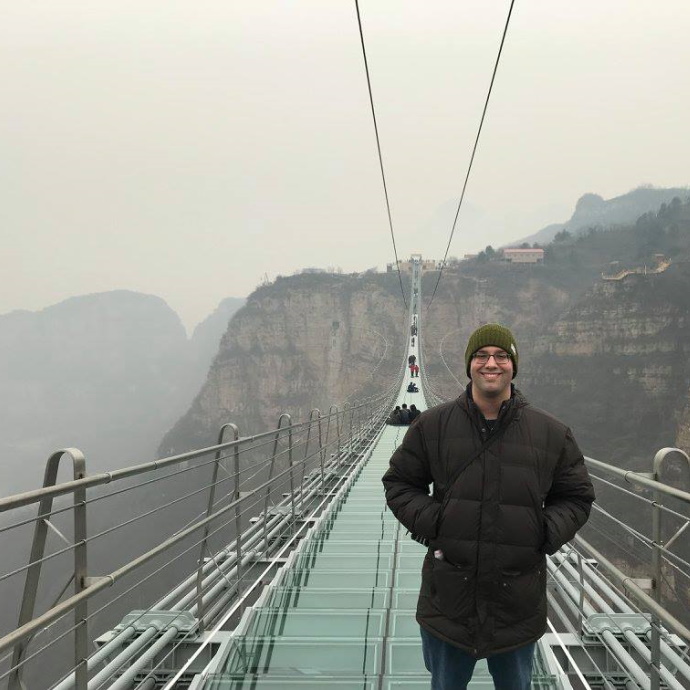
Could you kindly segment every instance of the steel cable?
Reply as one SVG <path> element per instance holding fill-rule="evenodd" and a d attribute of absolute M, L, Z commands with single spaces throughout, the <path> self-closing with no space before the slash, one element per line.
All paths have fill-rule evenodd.
<path fill-rule="evenodd" d="M 487 111 L 492 90 L 500 60 L 512 13 L 515 0 L 511 0 L 510 6 L 502 36 L 489 87 L 482 113 L 479 126 L 472 151 L 468 168 L 465 178 L 446 249 L 440 268 L 438 278 L 430 300 L 426 307 L 428 311 L 436 294 L 443 272 L 448 254 L 455 231 L 457 222 L 464 198 L 473 163 L 478 146 L 480 136 Z"/>
<path fill-rule="evenodd" d="M 408 305 L 405 296 L 400 269 L 400 265 L 397 252 L 388 192 L 383 161 L 379 134 L 368 63 L 358 0 L 355 0 L 355 4 L 360 38 L 367 83 L 370 104 L 375 134 L 378 155 L 383 185 L 387 213 L 391 237 L 399 280 L 402 299 L 406 310 Z"/>

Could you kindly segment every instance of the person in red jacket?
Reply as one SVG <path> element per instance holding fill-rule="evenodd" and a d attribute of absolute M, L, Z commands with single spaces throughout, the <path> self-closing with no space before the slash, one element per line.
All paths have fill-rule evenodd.
<path fill-rule="evenodd" d="M 416 540 L 427 546 L 416 616 L 421 629 L 424 662 L 432 677 L 432 690 L 464 690 L 471 679 L 477 659 L 486 657 L 496 690 L 529 690 L 535 645 L 546 629 L 546 557 L 568 542 L 587 520 L 595 494 L 581 452 L 569 428 L 554 417 L 530 405 L 511 382 L 518 372 L 518 350 L 512 332 L 499 324 L 485 324 L 471 335 L 464 355 L 469 384 L 458 398 L 420 413 L 393 455 L 383 481 L 388 506 Z"/>

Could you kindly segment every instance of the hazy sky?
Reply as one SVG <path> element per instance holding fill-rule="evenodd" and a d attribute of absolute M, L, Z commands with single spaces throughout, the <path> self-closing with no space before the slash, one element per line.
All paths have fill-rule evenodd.
<path fill-rule="evenodd" d="M 246 296 L 261 280 L 309 266 L 340 266 L 347 272 L 385 265 L 393 255 L 386 215 L 353 0 L 20 0 L 0 0 L 1 182 L 0 226 L 2 230 L 0 312 L 42 308 L 72 295 L 123 288 L 161 295 L 191 328 L 227 296 Z M 682 187 L 690 183 L 689 89 L 690 3 L 682 0 L 517 0 L 451 256 L 509 242 L 570 216 L 578 196 L 590 191 L 610 199 L 642 184 Z M 508 0 L 360 0 L 399 255 L 420 251 L 427 257 L 441 257 L 446 245 L 509 5 Z"/>

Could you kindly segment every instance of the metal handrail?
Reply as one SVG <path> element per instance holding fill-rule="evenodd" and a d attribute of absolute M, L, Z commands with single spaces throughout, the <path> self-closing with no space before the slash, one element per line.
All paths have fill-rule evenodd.
<path fill-rule="evenodd" d="M 232 448 L 238 444 L 250 442 L 275 435 L 275 431 L 271 430 L 231 441 L 140 464 L 112 471 L 92 475 L 76 480 L 65 482 L 48 487 L 19 493 L 0 499 L 0 513 L 39 502 L 43 497 L 51 497 L 69 494 L 82 487 L 87 488 L 106 484 L 160 469 L 160 468 L 185 462 L 217 451 Z M 290 428 L 294 431 L 308 426 L 310 422 L 306 421 L 293 424 Z M 367 402 L 361 402 L 357 407 L 364 406 Z M 62 454 L 70 449 L 58 451 Z M 331 413 L 325 416 L 330 418 Z"/>
<path fill-rule="evenodd" d="M 214 473 L 209 488 L 210 494 L 205 518 L 194 523 L 104 577 L 87 579 L 85 566 L 79 566 L 81 589 L 64 601 L 53 606 L 42 615 L 34 617 L 25 612 L 24 618 L 16 630 L 0 639 L 0 651 L 14 646 L 16 656 L 12 668 L 21 669 L 21 654 L 29 640 L 36 632 L 64 616 L 68 611 L 75 609 L 77 616 L 74 627 L 67 633 L 76 632 L 81 641 L 80 629 L 85 631 L 88 618 L 85 606 L 89 599 L 195 532 L 204 529 L 200 545 L 205 554 L 210 523 L 234 509 L 236 534 L 241 541 L 240 518 L 240 505 L 247 505 L 259 499 L 265 490 L 287 478 L 291 479 L 292 521 L 297 517 L 294 503 L 296 491 L 300 489 L 301 501 L 305 498 L 304 482 L 299 489 L 294 486 L 295 463 L 290 458 L 288 467 L 242 497 L 237 482 L 239 474 L 239 455 L 241 447 L 272 436 L 274 441 L 273 463 L 277 454 L 275 444 L 278 438 L 286 434 L 290 436 L 293 429 L 307 429 L 307 440 L 300 440 L 306 447 L 305 456 L 298 461 L 305 469 L 307 462 L 317 459 L 321 471 L 317 481 L 320 495 L 324 489 L 327 443 L 323 444 L 322 431 L 323 420 L 336 420 L 338 432 L 337 445 L 342 446 L 341 433 L 344 429 L 345 415 L 337 409 L 328 415 L 311 414 L 309 421 L 282 427 L 278 430 L 241 438 L 236 431 L 233 441 L 223 442 L 222 433 L 218 444 L 214 446 L 112 473 L 104 473 L 94 481 L 90 478 L 83 479 L 84 468 L 74 475 L 79 479 L 36 492 L 29 492 L 4 501 L 6 510 L 40 500 L 42 504 L 38 511 L 44 518 L 36 523 L 45 530 L 44 519 L 50 516 L 53 496 L 73 491 L 80 499 L 72 508 L 76 516 L 86 504 L 86 487 L 106 483 L 99 479 L 110 480 L 154 470 L 215 450 Z M 235 484 L 234 499 L 222 509 L 211 510 L 215 503 L 215 487 L 218 482 L 217 472 L 221 458 L 221 451 L 232 447 L 235 457 Z M 368 433 L 376 415 L 382 418 L 388 402 L 379 395 L 350 407 L 350 410 L 369 411 L 372 417 L 351 414 L 350 425 L 351 442 L 347 447 L 351 448 L 355 436 Z M 75 668 L 80 678 L 76 680 L 77 687 L 84 687 L 87 669 L 85 665 L 86 647 L 79 642 L 75 659 Z M 86 535 L 84 519 L 83 535 L 77 530 L 78 542 L 75 551 L 80 559 L 85 554 L 85 547 L 89 539 Z M 197 586 L 197 611 L 201 626 L 205 618 L 204 613 L 205 593 Z M 313 453 L 309 453 L 309 441 L 312 425 L 319 430 L 319 446 Z M 242 547 L 239 540 L 237 545 L 238 567 L 236 571 L 238 592 L 241 577 Z M 35 552 L 29 567 L 37 572 L 43 559 Z M 204 565 L 202 554 L 196 581 Z M 54 454 L 61 457 L 63 453 Z"/>
<path fill-rule="evenodd" d="M 607 464 L 592 458 L 585 456 L 585 460 L 586 464 L 614 475 L 622 478 L 627 482 L 657 490 L 662 494 L 674 497 L 686 503 L 690 504 L 690 493 L 665 484 L 649 477 L 644 474 L 637 471 L 622 469 L 612 465 Z"/>

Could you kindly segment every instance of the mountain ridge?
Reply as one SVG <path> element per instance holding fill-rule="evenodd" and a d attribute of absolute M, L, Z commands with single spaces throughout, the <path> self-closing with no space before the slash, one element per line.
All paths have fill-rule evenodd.
<path fill-rule="evenodd" d="M 592 228 L 601 230 L 607 228 L 634 222 L 637 218 L 646 213 L 658 210 L 663 203 L 669 203 L 677 196 L 682 202 L 690 197 L 690 187 L 660 188 L 641 186 L 622 195 L 606 200 L 600 195 L 592 193 L 583 194 L 577 201 L 571 218 L 563 223 L 552 223 L 532 234 L 515 241 L 510 246 L 526 242 L 532 244 L 536 243 L 542 245 L 551 242 L 558 233 L 565 230 L 574 235 L 582 234 Z"/>

